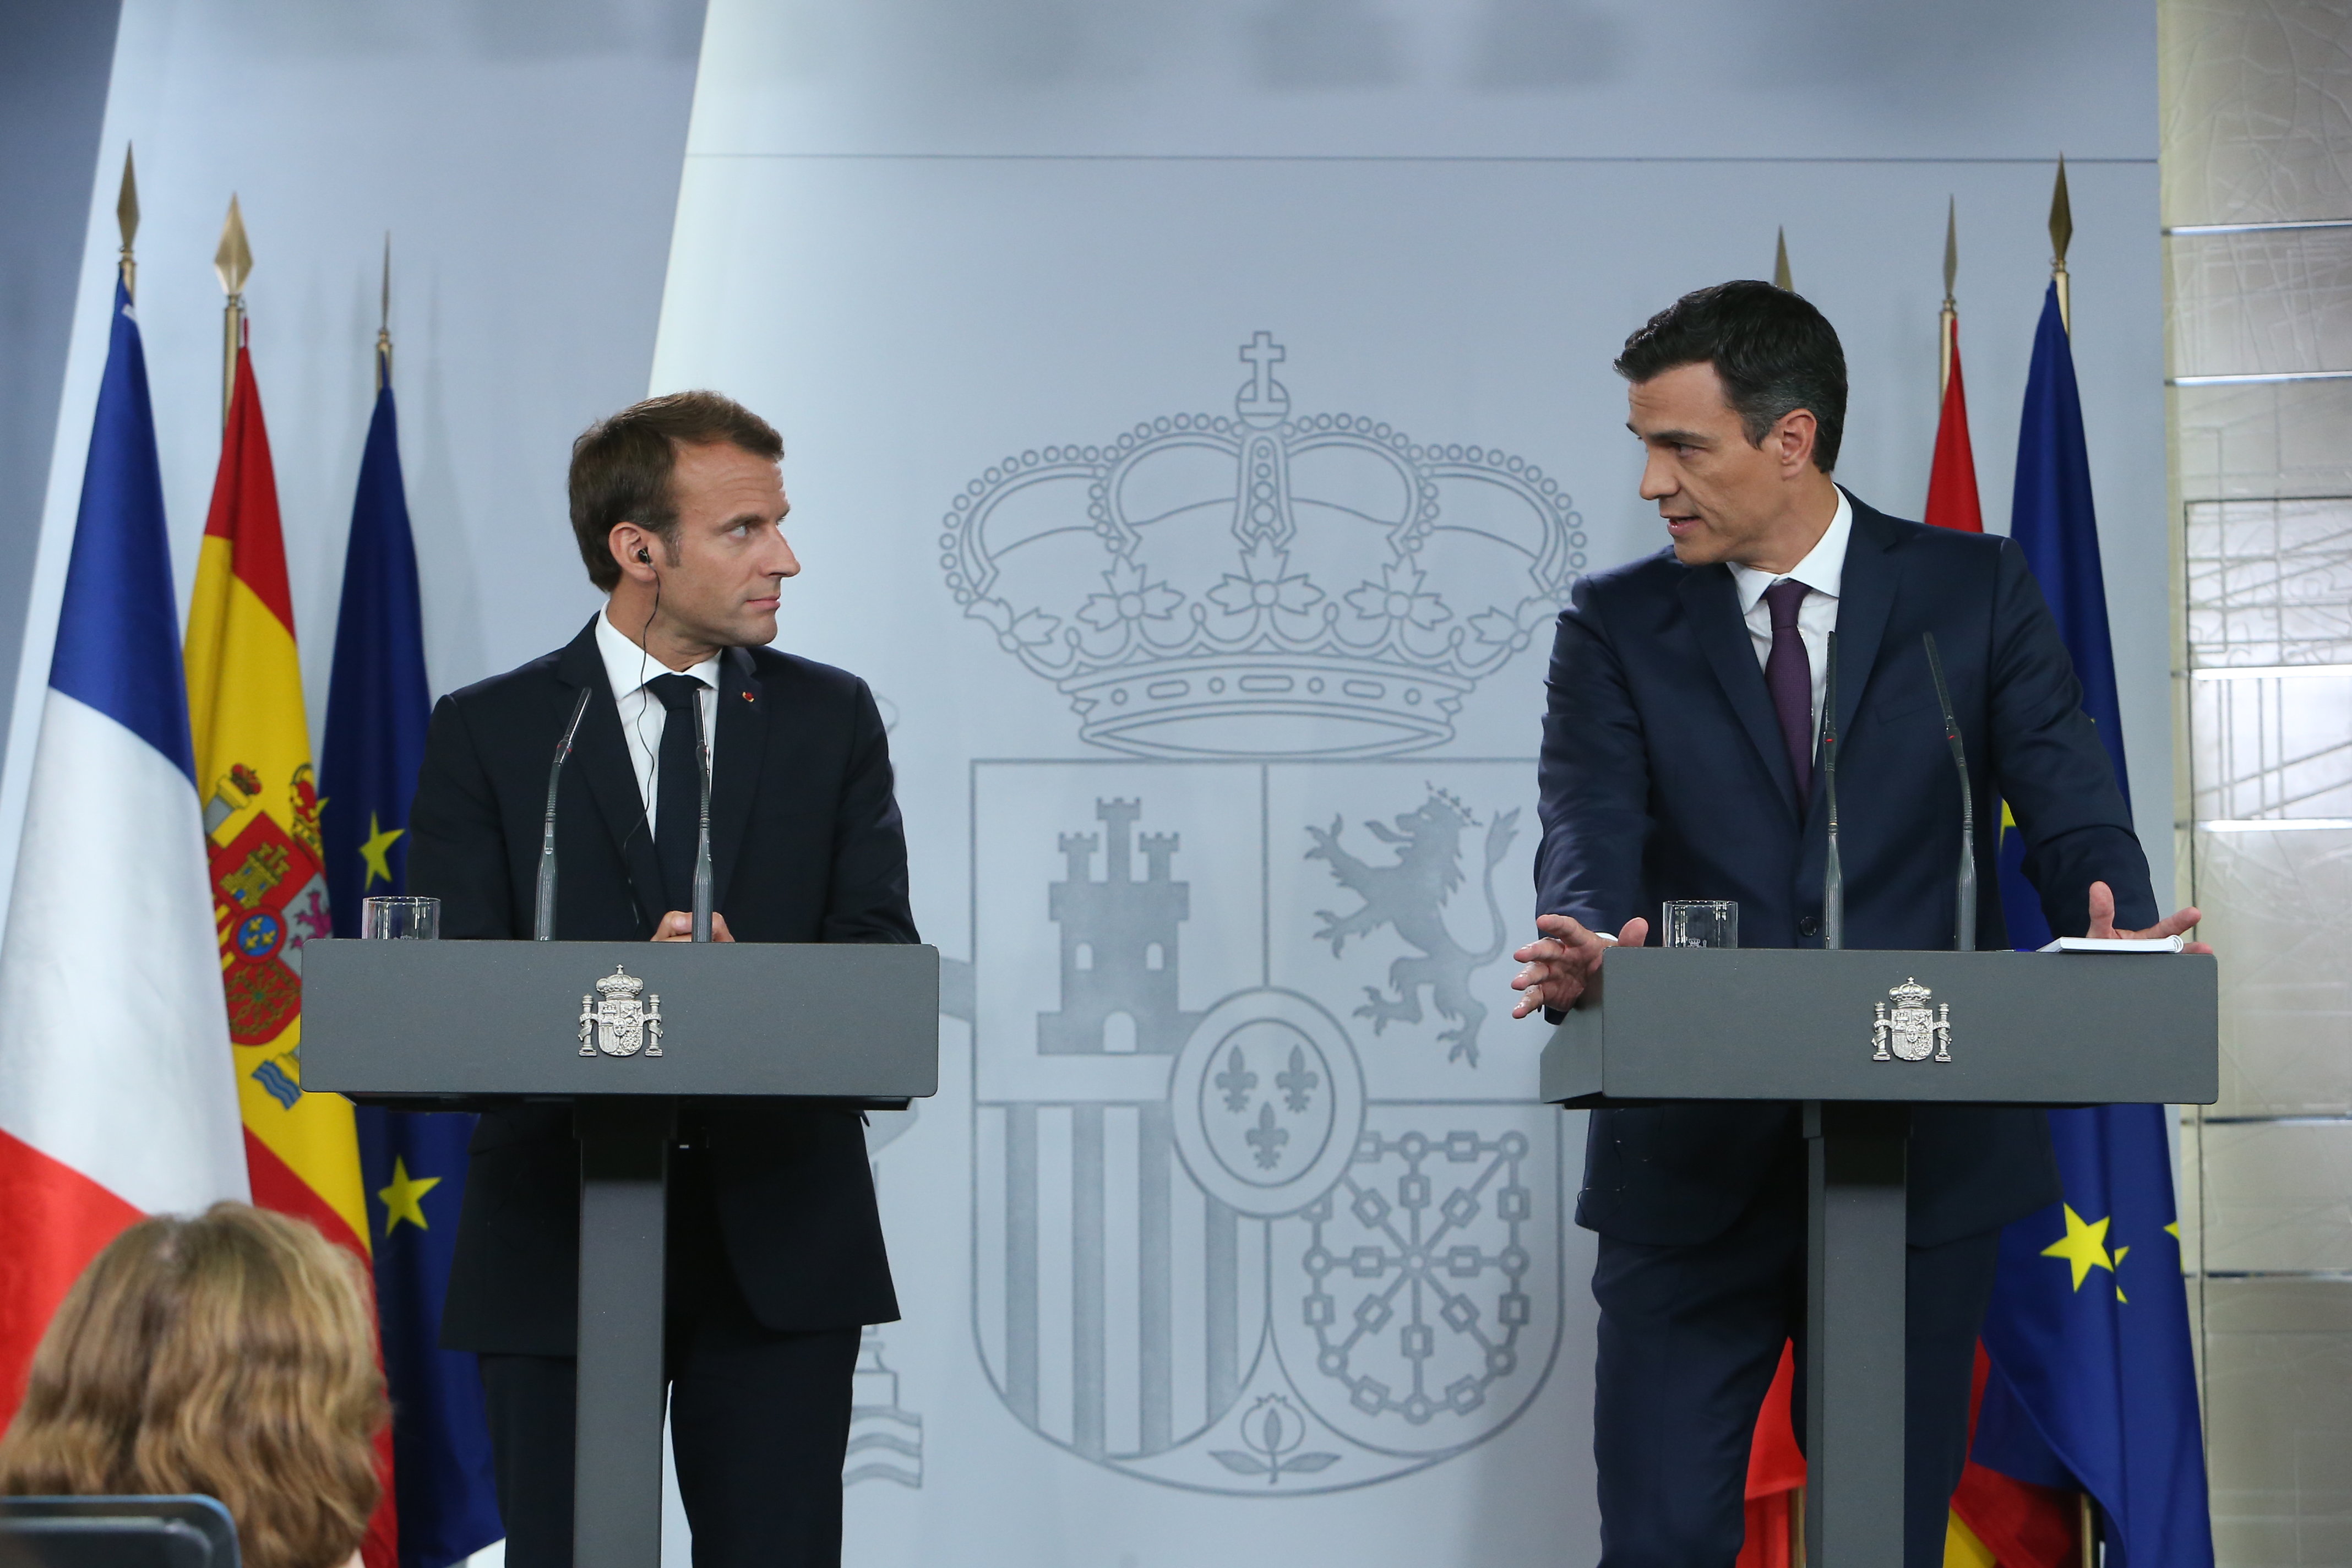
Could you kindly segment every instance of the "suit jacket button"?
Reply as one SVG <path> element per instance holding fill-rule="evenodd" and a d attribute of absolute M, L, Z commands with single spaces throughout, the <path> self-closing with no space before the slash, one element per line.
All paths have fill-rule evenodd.
<path fill-rule="evenodd" d="M 1801 917 L 1798 923 L 1798 932 L 1801 937 L 1811 938 L 1819 934 L 1821 927 L 1820 919 L 1811 914 Z"/>

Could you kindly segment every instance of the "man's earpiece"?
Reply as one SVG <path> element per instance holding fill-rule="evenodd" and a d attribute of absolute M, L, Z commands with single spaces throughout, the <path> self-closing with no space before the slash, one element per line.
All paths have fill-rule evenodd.
<path fill-rule="evenodd" d="M 650 554 L 648 549 L 641 547 L 636 553 L 636 559 L 642 563 L 650 564 Z"/>

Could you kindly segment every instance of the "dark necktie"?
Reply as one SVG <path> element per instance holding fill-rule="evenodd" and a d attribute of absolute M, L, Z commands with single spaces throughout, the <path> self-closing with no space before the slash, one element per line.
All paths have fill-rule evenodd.
<path fill-rule="evenodd" d="M 665 880 L 668 910 L 691 910 L 692 887 L 700 818 L 701 760 L 697 744 L 697 714 L 693 706 L 705 685 L 694 676 L 670 673 L 652 679 L 646 688 L 667 710 L 658 752 L 657 793 L 654 818 L 655 841 Z"/>
<path fill-rule="evenodd" d="M 1764 674 L 1784 739 L 1800 804 L 1809 801 L 1812 769 L 1813 737 L 1811 706 L 1811 669 L 1799 626 L 1799 606 L 1810 590 L 1803 583 L 1784 579 L 1769 586 L 1762 595 L 1769 613 L 1772 637 Z"/>

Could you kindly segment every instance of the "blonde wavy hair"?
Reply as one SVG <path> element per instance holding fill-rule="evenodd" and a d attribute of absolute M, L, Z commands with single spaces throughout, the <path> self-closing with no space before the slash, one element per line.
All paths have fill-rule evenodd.
<path fill-rule="evenodd" d="M 224 1502 L 236 1522 L 243 1562 L 251 1568 L 335 1568 L 356 1552 L 382 1492 L 373 1441 L 389 1415 L 376 1359 L 368 1289 L 358 1260 L 306 1223 L 236 1203 L 219 1203 L 197 1217 L 158 1215 L 129 1227 L 98 1256 L 73 1286 L 37 1348 L 23 1404 L 0 1445 L 0 1495 L 205 1493 Z"/>

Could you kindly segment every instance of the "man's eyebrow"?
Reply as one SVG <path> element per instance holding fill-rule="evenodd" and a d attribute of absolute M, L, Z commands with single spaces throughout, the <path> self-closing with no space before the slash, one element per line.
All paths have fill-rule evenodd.
<path fill-rule="evenodd" d="M 1698 432 L 1672 429 L 1652 431 L 1646 434 L 1636 428 L 1628 421 L 1626 428 L 1646 443 L 1656 442 L 1673 445 L 1683 445 L 1705 447 L 1712 444 L 1712 437 Z"/>

